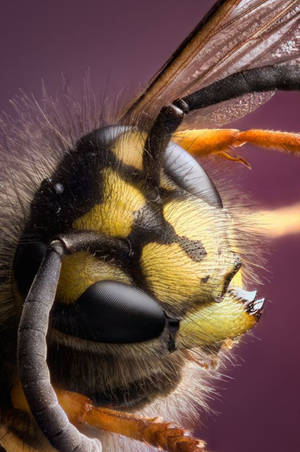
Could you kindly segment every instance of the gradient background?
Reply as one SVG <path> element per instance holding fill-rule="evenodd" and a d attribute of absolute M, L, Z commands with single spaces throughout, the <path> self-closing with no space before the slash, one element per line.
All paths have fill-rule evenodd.
<path fill-rule="evenodd" d="M 45 80 L 50 93 L 54 93 L 59 85 L 62 73 L 72 80 L 75 90 L 79 89 L 85 71 L 90 68 L 93 87 L 101 92 L 113 95 L 122 89 L 146 82 L 196 24 L 202 15 L 213 4 L 211 0 L 186 0 L 182 2 L 171 0 L 150 1 L 130 0 L 92 0 L 86 1 L 56 0 L 52 1 L 28 0 L 17 0 L 1 3 L 0 32 L 0 110 L 9 110 L 9 99 L 17 93 L 20 88 L 26 92 L 40 94 L 41 78 Z M 265 278 L 264 294 L 270 302 L 263 317 L 253 336 L 246 339 L 240 349 L 234 366 L 228 366 L 225 378 L 218 385 L 218 394 L 211 404 L 216 413 L 204 417 L 198 433 L 207 440 L 212 451 L 221 452 L 276 452 L 300 450 L 300 392 L 299 387 L 300 375 L 299 352 L 300 339 L 299 272 L 300 236 L 292 236 L 271 242 L 269 264 L 270 273 Z M 300 200 L 300 160 L 287 155 L 252 149 L 247 154 L 253 165 L 253 171 L 240 167 L 235 173 L 238 182 L 244 191 L 251 193 L 257 201 L 266 206 L 281 206 Z M 299 131 L 299 93 L 280 94 L 266 105 L 233 126 L 243 128 L 255 127 Z"/>

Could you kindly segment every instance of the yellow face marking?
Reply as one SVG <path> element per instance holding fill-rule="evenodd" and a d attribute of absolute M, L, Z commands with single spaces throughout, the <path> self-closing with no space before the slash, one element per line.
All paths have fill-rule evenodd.
<path fill-rule="evenodd" d="M 145 205 L 145 198 L 139 190 L 128 183 L 122 180 L 118 173 L 110 168 L 103 169 L 103 195 L 104 201 L 100 204 L 96 204 L 91 210 L 81 217 L 75 220 L 73 224 L 73 228 L 83 230 L 90 230 L 116 237 L 125 238 L 130 234 L 134 220 L 134 213 Z"/>
<path fill-rule="evenodd" d="M 153 292 L 156 298 L 165 302 L 175 303 L 191 301 L 203 296 L 203 289 L 201 286 L 201 278 L 206 276 L 198 262 L 192 261 L 179 244 L 175 243 L 167 245 L 155 243 L 149 243 L 143 248 L 140 262 L 143 272 L 146 277 L 148 285 Z"/>
<path fill-rule="evenodd" d="M 121 270 L 117 267 L 113 265 L 99 260 L 87 252 L 83 251 L 64 257 L 56 296 L 59 301 L 67 304 L 76 301 L 79 296 L 83 294 L 88 287 L 96 282 L 103 280 L 114 280 L 129 284 L 131 283 L 130 278 Z"/>
<path fill-rule="evenodd" d="M 134 131 L 132 132 L 126 132 L 116 139 L 112 151 L 117 158 L 126 165 L 130 165 L 139 170 L 142 170 L 143 164 L 143 152 L 147 134 L 139 131 Z"/>
<path fill-rule="evenodd" d="M 180 326 L 179 337 L 185 345 L 190 347 L 202 345 L 216 344 L 228 338 L 233 339 L 243 334 L 255 325 L 257 321 L 254 315 L 250 315 L 245 309 L 245 305 L 229 294 L 228 292 L 221 303 L 205 303 L 199 306 L 197 310 L 193 312 L 183 319 Z"/>
<path fill-rule="evenodd" d="M 191 277 L 189 273 L 192 270 L 198 280 L 198 286 L 197 291 L 195 284 L 191 285 L 189 290 L 192 297 L 198 293 L 199 297 L 199 301 L 204 301 L 209 296 L 211 298 L 219 296 L 223 289 L 226 276 L 233 270 L 236 257 L 233 251 L 233 245 L 231 220 L 224 211 L 210 206 L 201 200 L 195 198 L 190 198 L 186 200 L 175 200 L 166 204 L 163 211 L 165 219 L 172 225 L 176 233 L 180 237 L 200 241 L 206 252 L 206 256 L 198 262 L 194 262 L 186 255 L 185 261 L 178 257 L 170 251 L 169 256 L 169 263 L 172 259 L 172 264 L 168 266 L 168 270 L 173 274 L 170 267 L 174 265 L 173 261 L 178 260 L 176 267 L 176 272 L 180 274 L 180 278 L 184 280 L 189 281 Z M 209 276 L 207 283 L 202 284 L 201 279 Z M 185 263 L 188 258 L 189 264 Z"/>
<path fill-rule="evenodd" d="M 163 211 L 164 217 L 173 227 L 177 235 L 186 237 L 192 240 L 201 240 L 204 246 L 215 247 L 215 240 L 212 240 L 212 235 L 216 234 L 220 236 L 221 227 L 224 222 L 223 216 L 219 214 L 219 209 L 210 206 L 202 200 L 194 198 L 190 198 L 186 200 L 173 200 L 165 204 Z M 208 225 L 210 229 L 208 233 Z"/>

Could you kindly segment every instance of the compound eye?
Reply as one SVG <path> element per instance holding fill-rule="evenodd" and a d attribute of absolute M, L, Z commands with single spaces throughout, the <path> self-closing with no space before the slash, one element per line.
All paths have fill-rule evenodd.
<path fill-rule="evenodd" d="M 99 342 L 122 343 L 138 342 L 145 341 L 159 337 L 165 326 L 166 319 L 163 311 L 157 302 L 141 290 L 119 282 L 111 281 L 103 281 L 95 283 L 91 286 L 80 296 L 76 302 L 70 305 L 64 305 L 56 303 L 52 312 L 53 326 L 57 329 L 63 332 L 80 338 Z"/>
<path fill-rule="evenodd" d="M 176 184 L 193 195 L 199 197 L 210 205 L 219 208 L 223 207 L 222 201 L 219 193 L 215 185 L 203 168 L 200 165 L 191 155 L 178 145 L 171 142 L 166 149 L 164 157 L 164 168 L 167 174 L 173 179 Z"/>
<path fill-rule="evenodd" d="M 112 143 L 121 135 L 126 132 L 130 130 L 130 127 L 125 126 L 121 126 L 109 126 L 97 129 L 82 137 L 78 141 L 76 146 L 78 150 L 82 150 L 87 153 L 90 150 L 94 150 L 98 148 L 105 148 L 105 149 L 109 148 Z"/>

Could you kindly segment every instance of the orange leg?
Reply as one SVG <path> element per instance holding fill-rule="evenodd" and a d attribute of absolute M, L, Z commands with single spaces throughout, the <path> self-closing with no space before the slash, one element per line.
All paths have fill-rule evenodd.
<path fill-rule="evenodd" d="M 198 156 L 207 156 L 213 154 L 219 155 L 227 159 L 240 162 L 249 166 L 247 162 L 242 157 L 231 155 L 232 148 L 239 147 L 246 143 L 250 143 L 260 147 L 290 152 L 295 154 L 300 153 L 300 134 L 276 131 L 253 129 L 245 131 L 240 131 L 236 129 L 202 129 L 198 130 L 189 130 L 177 132 L 173 135 L 173 140 L 193 155 Z"/>
<path fill-rule="evenodd" d="M 56 388 L 56 393 L 59 401 L 70 421 L 80 429 L 84 424 L 110 432 L 119 434 L 148 444 L 154 447 L 170 452 L 205 452 L 205 443 L 201 440 L 192 437 L 190 432 L 169 422 L 165 422 L 159 418 L 148 418 L 133 414 L 110 409 L 93 406 L 91 400 L 80 394 L 62 390 Z M 25 398 L 21 385 L 17 384 L 12 391 L 11 396 L 14 407 L 30 413 L 29 407 Z"/>
<path fill-rule="evenodd" d="M 105 408 L 101 408 L 93 406 L 91 401 L 86 397 L 78 394 L 60 390 L 57 394 L 61 404 L 72 422 L 79 426 L 83 423 L 107 431 L 115 433 L 150 444 L 152 446 L 171 452 L 204 452 L 205 443 L 202 441 L 191 436 L 190 432 L 169 422 L 165 422 L 159 418 L 148 418 L 133 414 Z"/>
<path fill-rule="evenodd" d="M 265 130 L 255 129 L 250 129 L 250 130 L 239 132 L 236 140 L 233 144 L 233 146 L 237 146 L 241 145 L 245 143 L 249 143 L 254 144 L 260 147 L 268 148 L 277 150 L 286 151 L 293 153 L 300 153 L 300 134 L 286 132 Z"/>

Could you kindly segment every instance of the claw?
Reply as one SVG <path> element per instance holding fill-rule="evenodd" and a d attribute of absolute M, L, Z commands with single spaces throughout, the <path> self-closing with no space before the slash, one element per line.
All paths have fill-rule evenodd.
<path fill-rule="evenodd" d="M 247 307 L 247 312 L 250 314 L 255 316 L 258 321 L 263 311 L 263 307 L 265 299 L 263 298 L 254 301 L 250 303 L 249 304 Z"/>
<path fill-rule="evenodd" d="M 231 287 L 230 292 L 243 303 L 245 304 L 246 312 L 247 312 L 252 315 L 254 315 L 258 321 L 263 311 L 263 307 L 265 299 L 263 298 L 256 300 L 255 300 L 257 293 L 257 291 L 248 291 L 244 289 L 240 288 L 232 288 Z"/>

